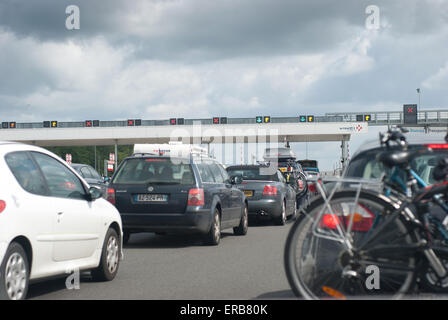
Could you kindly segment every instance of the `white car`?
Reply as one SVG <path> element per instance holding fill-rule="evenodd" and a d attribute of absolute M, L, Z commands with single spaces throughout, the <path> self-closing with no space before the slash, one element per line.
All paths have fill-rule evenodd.
<path fill-rule="evenodd" d="M 120 214 L 114 206 L 101 197 L 101 191 L 95 187 L 91 187 L 59 157 L 42 148 L 18 143 L 0 141 L 0 299 L 26 299 L 29 282 L 33 280 L 65 274 L 69 275 L 75 271 L 90 270 L 94 280 L 107 281 L 115 278 L 122 256 L 122 224 Z"/>

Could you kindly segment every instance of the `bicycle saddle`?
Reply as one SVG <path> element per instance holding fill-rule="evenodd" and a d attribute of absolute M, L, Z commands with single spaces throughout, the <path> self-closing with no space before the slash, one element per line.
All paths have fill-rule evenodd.
<path fill-rule="evenodd" d="M 399 150 L 401 151 L 386 151 L 382 152 L 377 155 L 377 160 L 382 163 L 389 167 L 390 167 L 397 166 L 395 165 L 401 166 L 410 162 L 417 154 L 417 152 L 413 151 L 408 151 L 410 150 L 405 151 Z"/>

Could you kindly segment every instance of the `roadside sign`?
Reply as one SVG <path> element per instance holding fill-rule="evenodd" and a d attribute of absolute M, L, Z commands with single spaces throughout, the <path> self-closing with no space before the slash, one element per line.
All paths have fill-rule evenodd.
<path fill-rule="evenodd" d="M 72 155 L 70 154 L 66 154 L 65 157 L 67 163 L 70 164 L 72 163 Z"/>
<path fill-rule="evenodd" d="M 109 156 L 109 161 L 114 162 L 115 162 L 115 154 L 114 153 L 110 153 Z"/>
<path fill-rule="evenodd" d="M 109 160 L 107 163 L 107 171 L 114 171 L 114 161 Z"/>

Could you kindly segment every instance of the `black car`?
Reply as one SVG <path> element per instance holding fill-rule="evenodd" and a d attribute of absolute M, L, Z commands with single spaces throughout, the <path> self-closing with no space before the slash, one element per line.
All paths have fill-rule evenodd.
<path fill-rule="evenodd" d="M 265 215 L 273 218 L 276 223 L 280 225 L 284 225 L 288 216 L 295 216 L 297 210 L 296 193 L 292 186 L 286 182 L 286 180 L 279 170 L 271 170 L 267 165 L 241 165 L 237 166 L 231 166 L 226 169 L 230 176 L 242 176 L 243 182 L 237 187 L 243 191 L 248 201 L 248 207 L 249 215 L 257 216 L 261 216 Z"/>
<path fill-rule="evenodd" d="M 149 154 L 136 154 L 123 160 L 116 172 L 113 176 L 109 185 L 107 199 L 116 206 L 122 217 L 124 236 L 124 243 L 129 239 L 130 234 L 140 232 L 171 233 L 196 233 L 203 234 L 205 242 L 211 245 L 217 245 L 221 237 L 221 230 L 232 228 L 236 235 L 246 235 L 248 227 L 248 220 L 247 201 L 243 192 L 234 186 L 242 181 L 238 178 L 231 180 L 223 166 L 215 160 L 207 157 L 191 155 L 189 159 L 165 156 L 157 156 Z"/>
<path fill-rule="evenodd" d="M 96 186 L 100 188 L 104 197 L 106 196 L 107 188 L 107 184 L 105 181 L 94 168 L 89 165 L 85 164 L 72 163 L 71 166 L 74 169 L 88 182 L 90 186 Z"/>
<path fill-rule="evenodd" d="M 420 135 L 416 134 L 406 134 L 406 139 L 408 143 L 408 150 L 416 149 L 424 147 L 432 148 L 431 152 L 424 153 L 412 159 L 410 166 L 426 184 L 430 185 L 435 182 L 432 174 L 438 159 L 443 156 L 447 157 L 448 151 L 448 146 L 445 141 L 443 136 L 431 134 Z M 376 157 L 379 153 L 386 150 L 386 147 L 380 145 L 379 140 L 375 139 L 376 140 L 366 141 L 363 145 L 353 156 L 344 172 L 343 176 L 348 177 L 370 179 L 375 179 L 379 180 L 384 174 L 390 174 L 390 169 L 384 166 Z M 406 180 L 404 171 L 400 172 L 402 179 Z M 396 150 L 398 146 L 391 146 L 389 150 Z"/>

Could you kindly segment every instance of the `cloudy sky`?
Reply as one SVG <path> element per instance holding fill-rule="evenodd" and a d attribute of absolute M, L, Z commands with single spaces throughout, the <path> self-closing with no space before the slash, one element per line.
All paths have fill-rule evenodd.
<path fill-rule="evenodd" d="M 149 119 L 164 119 L 172 117 L 207 117 L 216 116 L 239 117 L 266 114 L 273 116 L 295 116 L 303 114 L 323 115 L 327 112 L 343 111 L 400 110 L 403 104 L 418 102 L 416 88 L 421 88 L 421 109 L 447 108 L 448 102 L 448 0 L 316 0 L 108 0 L 0 0 L 0 118 L 5 121 L 82 120 L 95 118 L 104 120 L 136 118 Z M 322 144 L 308 146 L 309 157 L 320 158 L 330 170 L 339 154 L 339 143 L 330 143 L 327 152 L 322 154 Z M 80 30 L 66 29 L 66 8 L 76 4 L 80 10 Z M 379 29 L 366 29 L 366 7 L 375 4 L 380 10 Z M 304 150 L 304 143 L 293 146 L 298 151 Z M 350 151 L 361 143 L 354 138 Z"/>

